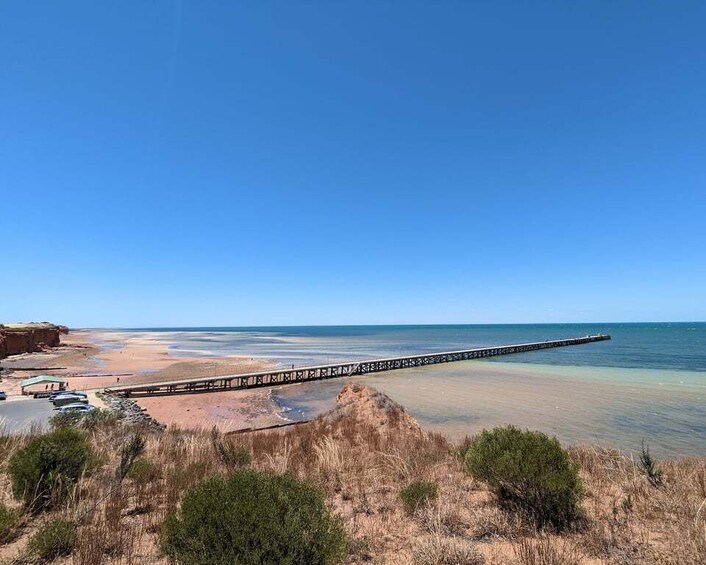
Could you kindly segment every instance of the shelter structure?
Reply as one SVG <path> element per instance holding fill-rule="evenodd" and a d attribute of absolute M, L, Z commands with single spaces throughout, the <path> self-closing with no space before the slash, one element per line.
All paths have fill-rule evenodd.
<path fill-rule="evenodd" d="M 20 382 L 21 392 L 24 395 L 31 394 L 38 391 L 45 390 L 50 388 L 54 390 L 66 390 L 66 381 L 60 377 L 49 375 L 38 375 L 40 376 L 31 377 Z"/>

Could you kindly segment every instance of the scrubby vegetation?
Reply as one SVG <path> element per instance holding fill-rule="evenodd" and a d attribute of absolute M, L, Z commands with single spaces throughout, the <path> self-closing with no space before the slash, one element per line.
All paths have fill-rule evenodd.
<path fill-rule="evenodd" d="M 344 562 L 347 546 L 346 535 L 339 518 L 333 516 L 325 506 L 322 493 L 315 487 L 286 475 L 272 475 L 246 470 L 224 477 L 216 476 L 202 482 L 185 496 L 179 512 L 168 517 L 161 531 L 161 545 L 164 553 L 179 563 L 197 565 L 216 563 L 237 563 L 248 565 L 287 563 L 293 565 L 324 565 Z"/>
<path fill-rule="evenodd" d="M 32 439 L 12 456 L 8 465 L 8 470 L 12 483 L 12 490 L 15 497 L 23 500 L 28 509 L 35 510 L 59 504 L 67 497 L 73 486 L 93 461 L 92 451 L 85 434 L 75 428 L 65 427 Z"/>
<path fill-rule="evenodd" d="M 126 476 L 134 481 L 145 484 L 160 478 L 160 472 L 159 467 L 151 460 L 146 458 L 142 458 L 134 461 L 130 466 Z"/>
<path fill-rule="evenodd" d="M 76 534 L 76 527 L 74 523 L 70 521 L 62 519 L 54 519 L 43 524 L 29 540 L 29 547 L 33 554 L 45 561 L 49 561 L 62 556 L 70 554 L 74 546 Z"/>
<path fill-rule="evenodd" d="M 23 499 L 13 498 L 10 462 L 42 436 L 0 436 L 5 451 L 0 454 L 0 501 L 16 518 L 10 537 L 0 544 L 0 561 L 30 562 L 38 558 L 30 540 L 52 520 L 65 520 L 75 525 L 73 543 L 62 546 L 72 554 L 54 560 L 61 565 L 169 563 L 161 545 L 171 528 L 183 528 L 188 495 L 211 485 L 227 485 L 230 477 L 248 475 L 306 484 L 320 495 L 318 507 L 337 517 L 349 542 L 345 563 L 433 564 L 460 563 L 499 565 L 589 564 L 594 565 L 694 565 L 706 563 L 706 458 L 661 459 L 654 467 L 662 472 L 660 487 L 655 487 L 641 466 L 639 444 L 635 460 L 615 451 L 590 446 L 570 447 L 565 454 L 578 471 L 585 495 L 577 502 L 582 519 L 560 533 L 554 527 L 541 530 L 514 505 L 501 500 L 489 483 L 466 473 L 466 454 L 482 435 L 457 446 L 440 436 L 423 432 L 406 413 L 384 398 L 359 387 L 337 411 L 308 424 L 278 430 L 229 436 L 210 432 L 172 430 L 160 434 L 119 421 L 101 422 L 89 429 L 71 432 L 83 437 L 92 454 L 91 473 L 80 473 L 61 504 L 43 508 L 42 514 L 23 511 Z M 438 485 L 437 494 L 408 515 L 400 492 L 418 482 Z M 249 462 L 221 454 L 220 445 L 229 453 L 249 453 Z M 248 519 L 264 521 L 259 531 L 269 531 L 266 519 L 254 510 Z M 175 545 L 163 546 L 176 559 Z"/>
<path fill-rule="evenodd" d="M 0 544 L 4 544 L 12 539 L 14 533 L 20 517 L 20 512 L 16 509 L 9 508 L 4 504 L 0 502 Z"/>
<path fill-rule="evenodd" d="M 399 493 L 402 500 L 405 511 L 409 514 L 413 514 L 418 509 L 432 502 L 438 498 L 438 486 L 436 483 L 424 481 L 415 481 L 410 484 Z"/>
<path fill-rule="evenodd" d="M 52 428 L 57 429 L 67 427 L 72 427 L 86 429 L 93 429 L 103 424 L 112 424 L 123 418 L 121 413 L 103 409 L 97 408 L 88 413 L 76 412 L 60 412 L 50 417 L 50 424 Z"/>
<path fill-rule="evenodd" d="M 486 483 L 503 504 L 517 510 L 530 519 L 539 527 L 550 526 L 562 529 L 576 519 L 579 513 L 579 503 L 583 491 L 577 468 L 556 438 L 551 438 L 540 432 L 524 431 L 512 426 L 483 431 L 470 445 L 465 456 L 465 467 L 468 473 Z"/>

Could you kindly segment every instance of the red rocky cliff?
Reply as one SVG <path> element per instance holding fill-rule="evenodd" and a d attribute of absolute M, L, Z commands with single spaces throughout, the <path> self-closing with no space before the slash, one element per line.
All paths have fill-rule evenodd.
<path fill-rule="evenodd" d="M 4 325 L 0 324 L 0 359 L 13 355 L 24 353 L 40 351 L 48 347 L 57 347 L 60 343 L 60 334 L 69 332 L 67 327 L 44 322 L 44 323 L 9 324 Z"/>

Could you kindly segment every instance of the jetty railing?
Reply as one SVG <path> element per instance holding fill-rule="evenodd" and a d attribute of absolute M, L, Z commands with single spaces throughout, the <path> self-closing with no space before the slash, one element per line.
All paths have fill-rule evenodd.
<path fill-rule="evenodd" d="M 352 376 L 445 363 L 479 359 L 545 349 L 592 343 L 611 339 L 610 335 L 598 334 L 580 337 L 529 343 L 488 347 L 457 351 L 431 353 L 391 358 L 349 362 L 316 366 L 285 368 L 278 368 L 261 372 L 209 377 L 204 377 L 144 384 L 126 385 L 105 388 L 106 393 L 125 396 L 150 396 L 205 392 L 210 392 L 245 389 Z"/>

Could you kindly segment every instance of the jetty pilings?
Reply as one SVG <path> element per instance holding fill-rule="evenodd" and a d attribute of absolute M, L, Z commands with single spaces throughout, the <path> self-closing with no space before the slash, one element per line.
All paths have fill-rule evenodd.
<path fill-rule="evenodd" d="M 288 368 L 277 368 L 262 372 L 187 379 L 150 383 L 109 387 L 104 390 L 110 394 L 128 397 L 133 396 L 153 396 L 237 390 L 344 377 L 357 376 L 386 371 L 500 356 L 532 351 L 592 343 L 611 339 L 610 335 L 598 334 L 579 337 L 556 340 L 478 348 L 456 351 L 430 353 L 399 357 L 313 366 Z"/>

